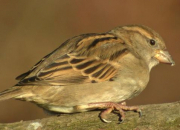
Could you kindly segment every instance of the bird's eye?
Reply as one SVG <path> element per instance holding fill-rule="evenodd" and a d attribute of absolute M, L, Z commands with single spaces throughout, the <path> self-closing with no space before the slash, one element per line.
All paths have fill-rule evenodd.
<path fill-rule="evenodd" d="M 155 45 L 156 44 L 155 40 L 151 39 L 150 42 L 151 45 Z"/>

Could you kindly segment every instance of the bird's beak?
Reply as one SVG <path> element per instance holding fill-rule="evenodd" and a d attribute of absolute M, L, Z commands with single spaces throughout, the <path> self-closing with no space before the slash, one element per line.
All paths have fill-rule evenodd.
<path fill-rule="evenodd" d="M 174 67 L 175 63 L 172 58 L 170 54 L 166 51 L 161 50 L 157 50 L 155 56 L 156 59 L 160 62 L 164 63 L 171 64 L 172 67 L 173 65 Z"/>

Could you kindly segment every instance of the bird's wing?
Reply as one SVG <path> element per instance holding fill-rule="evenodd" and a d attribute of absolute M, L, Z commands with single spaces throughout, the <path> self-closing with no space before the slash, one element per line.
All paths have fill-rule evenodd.
<path fill-rule="evenodd" d="M 117 73 L 119 68 L 121 67 L 121 59 L 129 52 L 123 40 L 111 34 L 105 33 L 107 34 L 88 34 L 75 37 L 62 44 L 61 46 L 52 53 L 48 55 L 44 58 L 29 71 L 18 78 L 21 79 L 18 85 L 57 85 L 63 85 L 76 84 L 101 82 L 109 80 L 113 80 Z"/>

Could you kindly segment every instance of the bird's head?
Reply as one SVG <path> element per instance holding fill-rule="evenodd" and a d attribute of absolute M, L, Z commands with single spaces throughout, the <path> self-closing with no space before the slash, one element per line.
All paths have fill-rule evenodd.
<path fill-rule="evenodd" d="M 145 60 L 148 65 L 150 70 L 155 66 L 161 62 L 162 63 L 164 63 L 172 65 L 172 66 L 176 64 L 175 63 L 170 55 L 166 49 L 166 47 L 164 41 L 160 35 L 156 32 L 148 27 L 143 25 L 128 25 L 126 26 L 118 27 L 110 32 L 116 35 L 121 38 L 126 42 L 130 49 L 132 49 L 134 53 L 136 56 Z"/>

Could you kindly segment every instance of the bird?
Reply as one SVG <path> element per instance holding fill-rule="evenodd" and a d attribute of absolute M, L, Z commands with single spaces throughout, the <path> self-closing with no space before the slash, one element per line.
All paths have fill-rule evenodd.
<path fill-rule="evenodd" d="M 101 120 L 107 123 L 112 122 L 107 119 L 107 115 L 113 111 L 119 111 L 119 122 L 124 121 L 125 117 L 124 111 L 137 111 L 141 116 L 141 110 L 136 106 L 127 106 L 126 101 L 140 94 L 146 87 L 149 81 L 151 69 L 160 63 L 164 63 L 173 66 L 175 63 L 166 48 L 165 42 L 159 34 L 152 29 L 144 25 L 132 24 L 134 25 L 129 25 L 119 26 L 105 33 L 88 33 L 75 36 L 60 44 L 60 46 L 49 54 L 44 57 L 28 71 L 17 77 L 18 83 L 8 89 L 0 92 L 0 101 L 10 99 L 14 99 L 31 102 L 48 111 L 60 113 L 75 113 L 89 111 L 97 109 L 102 109 L 100 116 Z"/>

